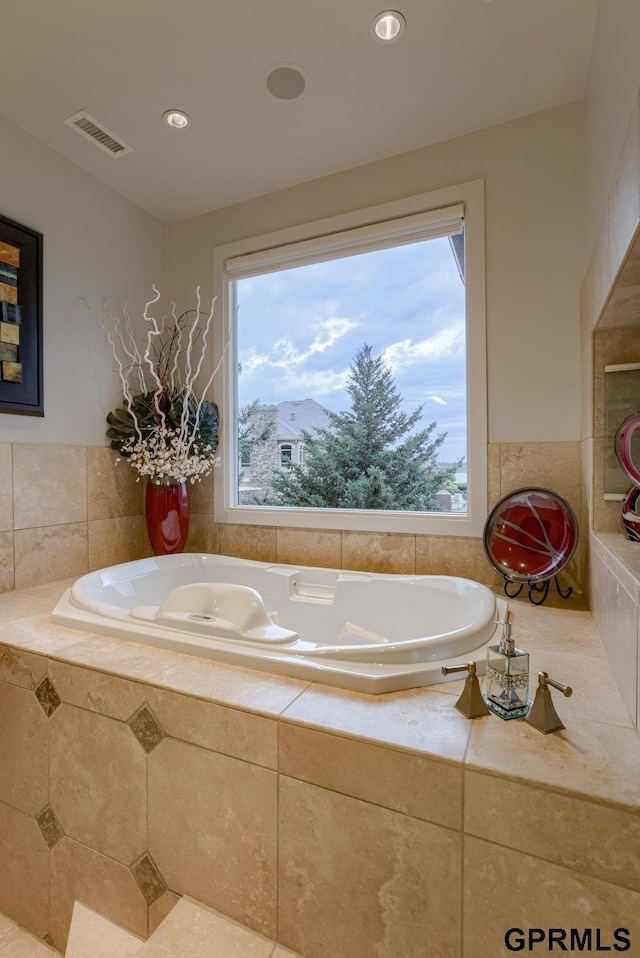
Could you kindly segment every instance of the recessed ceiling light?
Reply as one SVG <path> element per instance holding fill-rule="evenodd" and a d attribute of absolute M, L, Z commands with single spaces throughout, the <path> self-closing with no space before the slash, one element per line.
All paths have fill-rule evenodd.
<path fill-rule="evenodd" d="M 396 11 L 383 11 L 376 16 L 372 22 L 371 28 L 372 34 L 376 40 L 387 43 L 392 42 L 400 38 L 404 32 L 406 24 L 405 19 L 402 14 Z"/>
<path fill-rule="evenodd" d="M 187 127 L 190 122 L 190 117 L 182 111 L 176 110 L 168 110 L 163 113 L 163 118 L 169 126 L 178 129 L 183 129 Z"/>

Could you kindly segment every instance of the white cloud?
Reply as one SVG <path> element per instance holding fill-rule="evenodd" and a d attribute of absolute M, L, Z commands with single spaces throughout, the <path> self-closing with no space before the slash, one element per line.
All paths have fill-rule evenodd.
<path fill-rule="evenodd" d="M 406 366 L 425 361 L 447 359 L 464 355 L 465 347 L 465 327 L 463 321 L 440 331 L 428 339 L 416 343 L 411 339 L 406 339 L 392 344 L 386 348 L 382 354 L 383 362 L 394 371 Z"/>
<path fill-rule="evenodd" d="M 306 362 L 309 358 L 315 354 L 324 352 L 330 348 L 351 330 L 357 327 L 360 323 L 344 318 L 333 318 L 319 322 L 315 326 L 316 336 L 307 348 L 299 349 L 289 338 L 283 338 L 274 343 L 271 358 L 272 365 L 280 367 L 288 367 Z"/>
<path fill-rule="evenodd" d="M 429 397 L 430 400 L 437 404 L 441 406 L 446 406 L 447 404 L 446 400 L 445 400 L 438 396 L 433 395 Z"/>
<path fill-rule="evenodd" d="M 301 348 L 285 335 L 273 343 L 269 353 L 245 352 L 241 359 L 243 373 L 250 375 L 258 372 L 265 367 L 282 369 L 288 372 L 294 367 L 298 367 L 316 354 L 321 354 L 333 346 L 349 332 L 360 325 L 357 321 L 344 318 L 332 318 L 315 323 L 314 328 L 315 336 L 308 346 Z M 327 378 L 340 377 L 341 386 L 344 385 L 346 373 L 326 374 Z M 320 374 L 317 381 L 320 386 L 323 382 L 325 374 Z"/>

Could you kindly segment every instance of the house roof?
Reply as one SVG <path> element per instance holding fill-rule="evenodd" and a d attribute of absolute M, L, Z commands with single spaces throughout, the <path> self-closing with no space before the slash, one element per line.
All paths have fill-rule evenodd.
<path fill-rule="evenodd" d="M 314 435 L 320 427 L 327 426 L 328 418 L 328 410 L 312 399 L 295 401 L 284 401 L 277 404 L 278 420 L 277 438 L 279 442 L 290 440 L 299 440 L 303 438 L 303 431 Z"/>

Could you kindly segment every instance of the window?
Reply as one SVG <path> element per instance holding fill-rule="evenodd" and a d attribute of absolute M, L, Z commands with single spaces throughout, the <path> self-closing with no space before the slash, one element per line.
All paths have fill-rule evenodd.
<path fill-rule="evenodd" d="M 281 465 L 286 467 L 291 466 L 292 462 L 292 448 L 291 444 L 280 444 L 280 461 Z"/>
<path fill-rule="evenodd" d="M 221 247 L 215 251 L 215 284 L 223 312 L 217 347 L 225 353 L 225 388 L 216 380 L 216 397 L 224 420 L 223 481 L 216 481 L 216 515 L 219 521 L 480 536 L 486 517 L 486 412 L 483 184 L 478 181 Z M 261 472 L 250 501 L 239 495 L 239 478 L 246 447 L 238 443 L 238 417 L 244 423 L 248 409 L 270 425 L 260 435 Z"/>

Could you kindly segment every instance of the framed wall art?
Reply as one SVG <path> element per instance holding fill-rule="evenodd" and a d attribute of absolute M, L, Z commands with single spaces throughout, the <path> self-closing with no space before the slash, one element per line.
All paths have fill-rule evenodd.
<path fill-rule="evenodd" d="M 42 283 L 43 235 L 0 215 L 0 412 L 43 416 L 42 312 L 43 308 Z"/>

